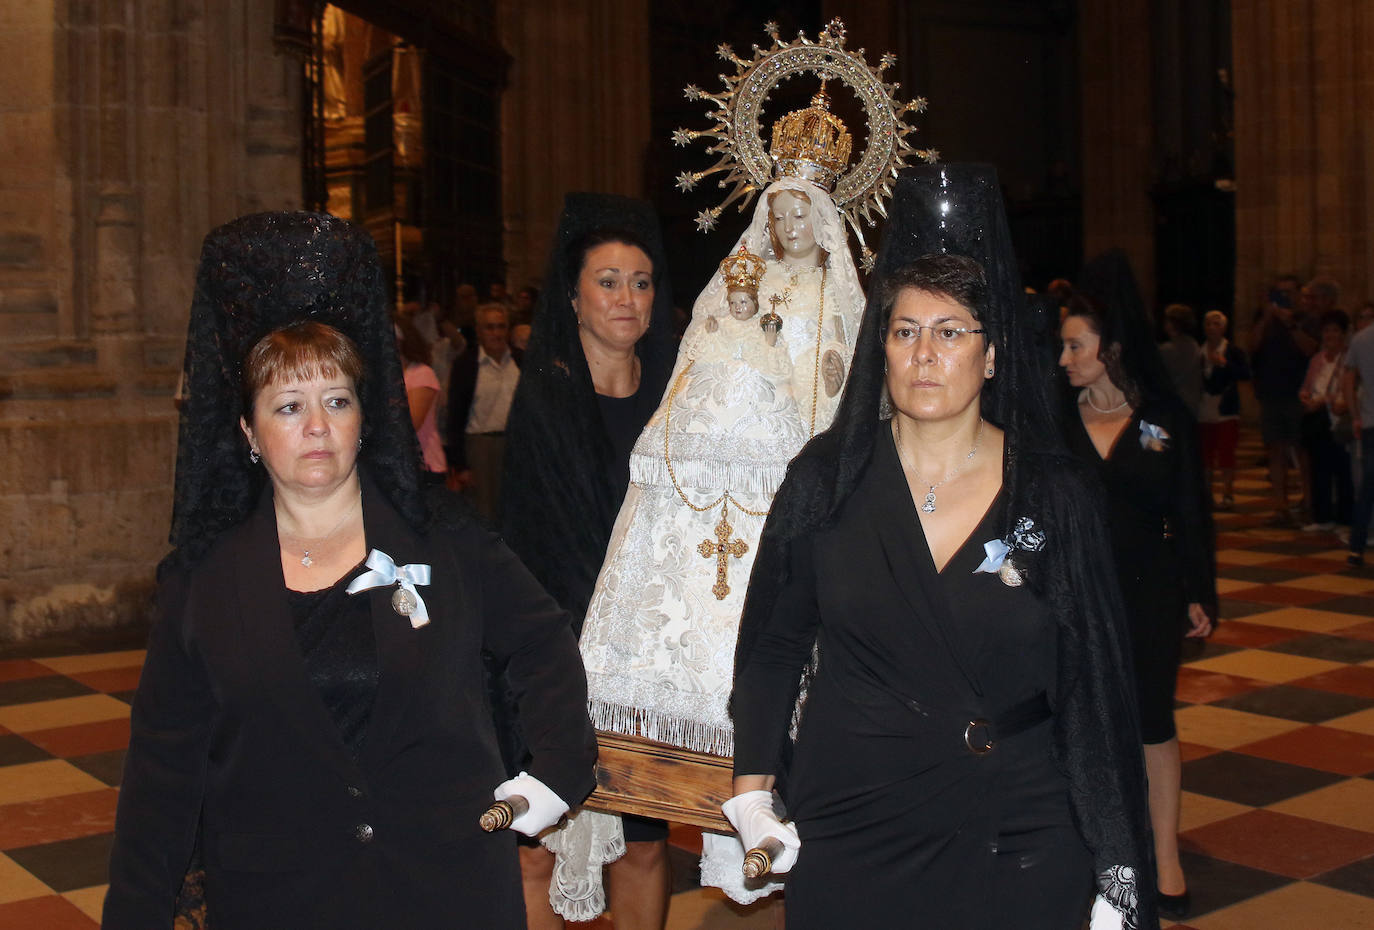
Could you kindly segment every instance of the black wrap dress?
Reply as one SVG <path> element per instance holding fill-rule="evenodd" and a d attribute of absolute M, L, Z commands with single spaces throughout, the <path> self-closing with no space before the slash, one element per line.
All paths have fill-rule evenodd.
<path fill-rule="evenodd" d="M 991 751 L 977 755 L 965 740 L 966 724 L 977 718 L 993 719 L 1044 694 L 1052 706 L 1056 674 L 1056 628 L 1050 613 L 1027 586 L 1007 586 L 996 573 L 974 573 L 986 557 L 983 544 L 1001 534 L 1006 496 L 1001 492 L 973 532 L 940 573 L 934 565 L 890 435 L 883 430 L 867 469 L 834 525 L 794 544 L 791 571 L 767 630 L 761 633 L 734 693 L 737 775 L 774 773 L 783 749 L 797 676 L 815 642 L 820 656 L 782 793 L 802 839 L 801 852 L 787 884 L 788 928 L 882 927 L 957 928 L 1077 928 L 1086 913 L 1093 887 L 1092 862 L 1070 814 L 1069 782 L 1054 763 L 1052 717 L 996 743 Z"/>
<path fill-rule="evenodd" d="M 1149 744 L 1165 742 L 1175 736 L 1174 694 L 1189 603 L 1200 603 L 1215 620 L 1216 600 L 1209 497 L 1204 486 L 1193 420 L 1174 402 L 1148 402 L 1135 411 L 1105 457 L 1100 456 L 1075 406 L 1067 412 L 1067 442 L 1072 452 L 1095 469 L 1108 498 L 1107 522 L 1118 578 L 1128 617 L 1143 742 Z M 1147 428 L 1158 427 L 1168 438 L 1151 442 Z"/>

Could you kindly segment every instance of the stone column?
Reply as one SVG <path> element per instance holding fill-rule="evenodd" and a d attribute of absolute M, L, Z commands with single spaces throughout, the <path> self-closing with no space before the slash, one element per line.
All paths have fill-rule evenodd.
<path fill-rule="evenodd" d="M 1130 257 L 1148 308 L 1154 300 L 1154 210 L 1149 195 L 1154 170 L 1153 149 L 1151 6 L 1149 0 L 1115 0 L 1109 3 L 1084 3 L 1079 5 L 1079 30 L 1084 219 L 1083 232 L 1085 258 L 1115 246 L 1124 249 Z"/>
<path fill-rule="evenodd" d="M 55 56 L 54 0 L 35 0 L 31 2 L 0 4 L 0 103 L 0 157 L 5 169 L 0 174 L 0 372 L 11 370 L 18 362 L 12 351 L 16 343 L 54 339 L 70 327 L 70 295 L 62 285 L 63 276 L 53 267 L 66 242 L 63 228 L 54 224 L 52 201 L 65 197 L 54 131 L 55 109 L 64 80 L 65 60 Z"/>
<path fill-rule="evenodd" d="M 273 0 L 218 3 L 201 0 L 165 0 L 140 4 L 138 71 L 138 185 L 144 216 L 140 231 L 140 314 L 144 329 L 180 349 L 200 245 L 209 228 L 247 212 L 299 208 L 301 181 L 301 67 L 297 60 L 276 52 L 272 45 Z M 172 349 L 156 348 L 160 362 Z"/>
<path fill-rule="evenodd" d="M 249 210 L 290 208 L 299 205 L 299 65 L 272 52 L 272 0 L 18 0 L 0 5 L 0 75 L 8 94 L 0 103 L 0 146 L 8 158 L 0 183 L 0 641 L 68 630 L 127 623 L 145 615 L 154 566 L 166 549 L 176 417 L 172 401 L 200 241 L 210 227 Z"/>
<path fill-rule="evenodd" d="M 274 0 L 246 0 L 243 6 L 245 108 L 242 147 L 244 154 L 243 196 L 238 213 L 270 210 L 300 209 L 302 202 L 302 147 L 304 95 L 302 67 L 299 60 L 281 52 L 274 46 L 271 27 L 274 13 Z"/>
<path fill-rule="evenodd" d="M 1374 295 L 1374 243 L 1368 231 L 1374 219 L 1374 111 L 1374 8 L 1365 0 L 1309 0 L 1300 4 L 1281 0 L 1233 0 L 1232 34 L 1236 95 L 1235 113 L 1237 206 L 1237 310 L 1245 323 L 1275 273 L 1330 274 L 1344 286 L 1342 304 L 1349 310 Z"/>
<path fill-rule="evenodd" d="M 584 190 L 644 196 L 644 161 L 650 134 L 650 55 L 647 0 L 513 0 L 499 4 L 501 41 L 514 60 L 502 105 L 503 200 L 505 213 L 505 253 L 511 285 L 541 278 L 565 192 Z"/>
<path fill-rule="evenodd" d="M 129 376 L 142 367 L 139 311 L 139 228 L 142 218 L 137 186 L 138 116 L 134 82 L 138 44 L 136 5 L 132 0 L 100 3 L 97 46 L 98 104 L 93 182 L 95 195 L 88 214 L 92 224 L 92 278 L 88 286 L 87 320 L 100 371 L 113 376 L 120 409 L 137 402 L 137 379 Z"/>
<path fill-rule="evenodd" d="M 103 365 L 106 350 L 120 354 L 118 337 L 133 333 L 137 322 L 136 302 L 138 246 L 136 229 L 140 218 L 140 205 L 135 193 L 136 122 L 134 116 L 133 59 L 137 38 L 134 34 L 134 5 L 132 1 L 101 3 L 98 45 L 99 104 L 97 158 L 97 194 L 94 206 L 94 258 L 95 278 L 89 314 L 90 331 L 98 340 Z"/>

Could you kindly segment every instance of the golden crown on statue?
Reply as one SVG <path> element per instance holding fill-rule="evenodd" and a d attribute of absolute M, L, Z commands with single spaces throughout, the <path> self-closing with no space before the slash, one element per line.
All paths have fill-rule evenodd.
<path fill-rule="evenodd" d="M 939 158 L 935 149 L 914 149 L 905 138 L 916 129 L 904 119 L 908 114 L 923 112 L 927 103 L 922 97 L 903 104 L 894 99 L 900 85 L 883 81 L 881 73 L 896 63 L 895 55 L 885 53 L 875 67 L 867 63 L 864 50 L 847 51 L 844 23 L 834 18 L 813 42 L 802 32 L 791 44 L 780 41 L 776 22 L 764 24 L 773 45 L 765 49 L 754 44 L 752 58 L 741 58 L 725 43 L 717 47 L 718 56 L 735 67 L 735 74 L 720 76 L 726 87 L 714 94 L 690 84 L 684 91 L 689 100 L 706 102 L 715 125 L 707 130 L 676 129 L 671 140 L 680 147 L 702 138 L 718 161 L 706 170 L 681 172 L 675 180 L 680 191 L 692 191 L 703 178 L 723 171 L 718 186 L 729 193 L 719 205 L 700 212 L 695 221 L 703 233 L 714 228 L 724 208 L 738 200 L 742 212 L 756 194 L 778 176 L 798 176 L 826 189 L 859 240 L 864 267 L 871 267 L 873 255 L 864 242 L 862 226 L 876 226 L 876 216 L 886 216 L 885 201 L 890 197 L 898 173 L 912 156 L 932 163 Z M 759 122 L 769 94 L 777 84 L 803 72 L 820 78 L 823 86 L 807 108 L 787 114 L 774 123 L 771 151 L 764 147 Z M 825 81 L 839 81 L 853 92 L 864 111 L 868 142 L 850 165 L 852 140 L 846 127 L 830 110 Z"/>
<path fill-rule="evenodd" d="M 762 258 L 748 251 L 745 245 L 742 241 L 738 252 L 729 256 L 720 263 L 720 270 L 728 291 L 744 289 L 756 292 L 764 274 L 766 266 Z"/>
<path fill-rule="evenodd" d="M 809 107 L 786 114 L 774 123 L 770 151 L 779 176 L 799 177 L 832 192 L 840 174 L 848 164 L 853 140 L 843 122 L 829 110 L 830 102 L 823 77 L 821 90 L 813 96 Z"/>

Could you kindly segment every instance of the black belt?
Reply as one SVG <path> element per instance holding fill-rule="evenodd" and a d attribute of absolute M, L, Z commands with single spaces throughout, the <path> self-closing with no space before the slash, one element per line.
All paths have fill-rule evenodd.
<path fill-rule="evenodd" d="M 1050 718 L 1052 713 L 1046 693 L 1042 691 L 1030 698 L 1005 709 L 992 719 L 976 718 L 969 720 L 963 731 L 964 744 L 975 755 L 983 755 L 991 751 L 998 741 L 1017 735 Z"/>

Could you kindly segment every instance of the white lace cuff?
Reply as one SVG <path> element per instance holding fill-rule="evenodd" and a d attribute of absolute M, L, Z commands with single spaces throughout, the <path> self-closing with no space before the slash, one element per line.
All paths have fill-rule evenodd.
<path fill-rule="evenodd" d="M 784 884 L 771 873 L 756 879 L 748 880 L 743 877 L 744 848 L 738 836 L 702 831 L 703 844 L 700 862 L 701 886 L 719 888 L 736 903 L 748 905 L 783 888 Z"/>
<path fill-rule="evenodd" d="M 579 808 L 560 827 L 541 836 L 541 843 L 556 855 L 553 877 L 549 889 L 550 904 L 555 912 L 568 920 L 582 922 L 594 920 L 606 910 L 602 871 L 604 865 L 623 856 L 626 850 L 621 817 Z"/>
<path fill-rule="evenodd" d="M 1098 895 L 1094 903 L 1090 920 L 1090 930 L 1138 930 L 1138 892 L 1135 869 L 1129 866 L 1115 865 L 1097 875 Z"/>

